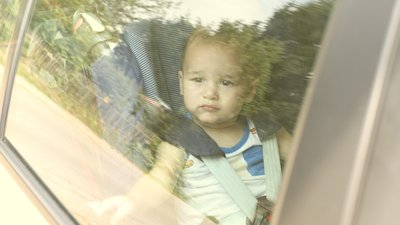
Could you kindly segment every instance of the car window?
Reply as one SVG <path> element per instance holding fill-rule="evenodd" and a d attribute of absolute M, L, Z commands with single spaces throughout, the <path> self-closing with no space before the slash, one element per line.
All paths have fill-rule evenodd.
<path fill-rule="evenodd" d="M 309 82 L 313 75 L 313 66 L 330 12 L 335 2 L 329 0 L 307 1 L 277 1 L 273 4 L 268 1 L 238 1 L 236 6 L 227 1 L 208 1 L 200 3 L 193 1 L 101 1 L 53 1 L 37 1 L 26 34 L 13 87 L 5 134 L 6 138 L 48 189 L 72 217 L 80 224 L 106 224 L 112 217 L 112 212 L 105 212 L 95 205 L 103 200 L 126 195 L 144 175 L 148 173 L 160 158 L 157 154 L 157 147 L 162 140 L 169 140 L 168 134 L 162 133 L 165 110 L 172 110 L 176 115 L 188 118 L 188 113 L 183 105 L 178 74 L 183 54 L 184 42 L 199 23 L 211 29 L 229 29 L 240 26 L 246 31 L 241 38 L 253 35 L 263 41 L 262 49 L 253 47 L 258 55 L 267 52 L 267 59 L 253 58 L 258 62 L 269 60 L 264 72 L 269 76 L 268 82 L 261 83 L 258 88 L 264 91 L 262 104 L 249 106 L 249 110 L 262 109 L 257 111 L 263 119 L 269 117 L 268 124 L 274 124 L 273 134 L 281 128 L 285 129 L 289 136 L 294 134 L 298 114 Z M 177 220 L 176 205 L 193 210 L 180 195 L 178 190 L 168 194 L 167 200 L 151 211 L 130 215 L 129 220 L 144 224 L 175 224 Z M 13 31 L 12 25 L 18 10 L 7 1 L 2 1 L 2 25 L 7 27 L 1 30 L 1 57 Z M 286 156 L 290 155 L 290 142 L 280 161 L 283 170 Z M 152 203 L 154 198 L 146 197 L 145 202 Z M 148 188 L 159 185 L 149 181 Z M 185 166 L 189 168 L 192 161 L 187 160 Z"/>
<path fill-rule="evenodd" d="M 2 1 L 0 7 L 1 5 L 0 10 L 1 14 L 0 19 L 2 21 L 0 25 L 1 26 L 0 37 L 0 74 L 2 77 L 3 73 L 3 68 L 5 60 L 7 50 L 12 42 L 12 35 L 16 25 L 17 16 L 20 9 L 20 1 Z"/>

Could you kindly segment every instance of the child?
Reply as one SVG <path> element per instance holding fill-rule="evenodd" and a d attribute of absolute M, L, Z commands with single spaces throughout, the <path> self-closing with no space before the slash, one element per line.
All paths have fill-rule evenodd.
<path fill-rule="evenodd" d="M 260 58 L 264 54 L 268 54 L 267 49 L 260 49 L 263 45 L 258 45 L 245 31 L 239 30 L 235 26 L 230 29 L 221 29 L 215 33 L 202 29 L 196 30 L 187 43 L 182 68 L 179 74 L 180 84 L 180 91 L 184 98 L 185 106 L 189 112 L 192 119 L 218 144 L 233 168 L 256 198 L 266 195 L 266 182 L 264 174 L 264 168 L 262 144 L 257 134 L 255 126 L 250 118 L 252 111 L 245 111 L 252 108 L 249 104 L 256 98 L 256 91 L 259 84 L 268 74 L 268 67 L 254 68 L 258 62 L 261 67 L 260 59 L 267 65 L 267 56 Z M 180 215 L 180 223 L 190 225 L 204 224 L 203 217 L 212 218 L 216 223 L 246 225 L 246 217 L 203 162 L 198 158 L 189 154 L 186 164 L 181 176 L 181 192 L 186 202 L 196 210 L 182 208 Z M 281 129 L 277 134 L 279 146 L 283 149 L 289 143 L 290 135 Z"/>
<path fill-rule="evenodd" d="M 264 111 L 265 107 L 253 104 L 264 96 L 263 86 L 257 87 L 259 83 L 264 81 L 269 73 L 268 56 L 273 48 L 263 43 L 255 43 L 249 35 L 233 26 L 231 30 L 227 26 L 214 34 L 202 28 L 195 31 L 187 43 L 181 71 L 179 73 L 180 91 L 184 98 L 185 106 L 191 117 L 220 147 L 235 170 L 256 197 L 265 195 L 265 184 L 261 142 L 258 137 L 253 123 L 250 119 L 255 110 Z M 206 216 L 214 221 L 231 225 L 237 224 L 246 225 L 246 218 L 213 176 L 201 160 L 193 154 L 188 154 L 185 161 L 183 152 L 164 141 L 159 147 L 158 152 L 161 156 L 150 172 L 137 182 L 128 195 L 112 197 L 101 202 L 91 205 L 99 215 L 103 215 L 107 211 L 115 211 L 111 217 L 111 224 L 122 224 L 134 213 L 138 213 L 139 209 L 143 211 L 156 208 L 169 197 L 167 192 L 172 192 L 176 183 L 176 174 L 181 173 L 179 192 L 191 207 L 181 207 L 180 212 L 180 223 L 193 225 L 204 224 Z M 280 140 L 288 139 L 288 134 L 280 130 L 277 135 Z M 162 188 L 157 188 L 157 182 Z M 282 140 L 279 147 L 282 149 Z M 231 215 L 235 216 L 234 222 Z M 186 148 L 186 152 L 192 152 Z"/>

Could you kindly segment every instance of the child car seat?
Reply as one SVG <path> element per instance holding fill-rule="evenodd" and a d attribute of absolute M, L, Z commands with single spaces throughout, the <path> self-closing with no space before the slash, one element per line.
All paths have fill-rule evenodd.
<path fill-rule="evenodd" d="M 108 54 L 101 56 L 92 66 L 92 76 L 96 92 L 99 112 L 103 125 L 103 134 L 105 139 L 141 168 L 147 170 L 151 167 L 154 154 L 148 147 L 151 143 L 150 133 L 154 133 L 162 139 L 176 145 L 181 146 L 194 155 L 222 154 L 216 143 L 210 138 L 205 133 L 200 127 L 185 116 L 182 98 L 179 93 L 179 87 L 178 72 L 180 68 L 180 60 L 184 43 L 192 28 L 190 25 L 181 23 L 165 23 L 159 20 L 144 20 L 126 26 L 122 35 L 120 43 Z M 160 106 L 164 104 L 166 107 L 156 107 L 157 103 Z"/>
<path fill-rule="evenodd" d="M 167 22 L 156 19 L 133 22 L 124 28 L 120 43 L 108 54 L 101 57 L 92 65 L 92 75 L 98 97 L 99 114 L 102 119 L 105 139 L 114 145 L 136 164 L 141 165 L 146 169 L 150 168 L 153 152 L 143 152 L 143 148 L 137 148 L 138 143 L 144 143 L 148 144 L 147 129 L 151 130 L 163 139 L 175 145 L 184 147 L 186 151 L 198 157 L 219 154 L 223 154 L 215 142 L 195 123 L 186 117 L 182 97 L 179 92 L 179 82 L 178 75 L 185 42 L 193 28 L 189 23 L 184 21 L 175 22 Z M 260 138 L 263 138 L 275 132 L 279 126 L 271 121 L 265 115 L 259 114 L 253 118 L 258 126 Z M 167 120 L 169 125 L 162 126 Z M 166 107 L 161 107 L 165 103 Z"/>

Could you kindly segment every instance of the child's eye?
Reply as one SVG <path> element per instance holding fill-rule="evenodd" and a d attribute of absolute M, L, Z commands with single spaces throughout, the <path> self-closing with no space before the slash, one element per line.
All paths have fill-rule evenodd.
<path fill-rule="evenodd" d="M 193 78 L 192 78 L 189 80 L 199 83 L 204 81 L 204 79 L 199 77 L 195 77 Z"/>
<path fill-rule="evenodd" d="M 232 86 L 234 83 L 232 81 L 226 80 L 222 80 L 221 83 L 223 86 Z"/>

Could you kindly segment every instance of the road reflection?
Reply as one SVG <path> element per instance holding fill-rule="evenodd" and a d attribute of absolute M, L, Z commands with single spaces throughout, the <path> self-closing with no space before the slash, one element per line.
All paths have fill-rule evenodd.
<path fill-rule="evenodd" d="M 81 224 L 107 224 L 103 218 L 98 218 L 91 209 L 88 203 L 113 196 L 127 193 L 134 183 L 143 173 L 134 165 L 120 154 L 102 139 L 97 136 L 79 120 L 57 105 L 46 96 L 20 76 L 17 75 L 10 106 L 8 123 L 6 129 L 6 136 L 48 186 Z M 156 213 L 152 212 L 141 215 L 135 215 L 134 224 L 175 224 L 174 202 L 179 200 L 171 195 L 171 200 L 158 208 Z"/>

